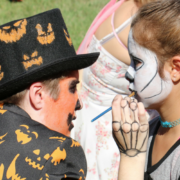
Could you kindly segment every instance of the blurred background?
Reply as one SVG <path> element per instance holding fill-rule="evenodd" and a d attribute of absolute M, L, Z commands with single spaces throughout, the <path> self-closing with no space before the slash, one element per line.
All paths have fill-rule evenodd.
<path fill-rule="evenodd" d="M 77 50 L 87 31 L 90 25 L 95 17 L 98 13 L 109 0 L 24 0 L 21 2 L 12 2 L 8 0 L 0 0 L 0 25 L 16 19 L 19 19 L 28 17 L 54 8 L 58 8 L 62 10 L 61 11 L 65 20 L 66 24 L 74 45 L 75 49 Z"/>

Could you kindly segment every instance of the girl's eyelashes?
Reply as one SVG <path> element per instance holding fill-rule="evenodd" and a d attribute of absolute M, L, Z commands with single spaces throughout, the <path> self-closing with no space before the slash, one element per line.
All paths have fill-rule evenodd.
<path fill-rule="evenodd" d="M 133 62 L 134 62 L 134 66 L 136 71 L 140 69 L 144 64 L 144 62 L 140 59 L 136 57 L 131 55 Z"/>

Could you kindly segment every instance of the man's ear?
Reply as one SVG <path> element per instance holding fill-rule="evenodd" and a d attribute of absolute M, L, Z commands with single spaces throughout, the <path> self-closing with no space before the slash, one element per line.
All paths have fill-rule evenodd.
<path fill-rule="evenodd" d="M 171 66 L 171 73 L 170 71 L 172 81 L 175 83 L 177 83 L 180 79 L 180 55 L 178 56 L 173 56 L 175 57 L 171 58 L 170 62 Z"/>
<path fill-rule="evenodd" d="M 29 90 L 29 94 L 30 102 L 34 109 L 38 110 L 42 108 L 43 106 L 43 97 L 44 99 L 43 94 L 43 87 L 42 83 L 39 82 L 35 82 L 37 83 L 33 83 L 30 87 Z"/>

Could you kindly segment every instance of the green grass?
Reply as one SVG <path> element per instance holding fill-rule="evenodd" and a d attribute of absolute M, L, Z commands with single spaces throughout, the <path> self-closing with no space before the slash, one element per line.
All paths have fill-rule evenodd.
<path fill-rule="evenodd" d="M 22 2 L 11 3 L 9 0 L 0 0 L 0 24 L 3 24 L 10 21 L 17 19 L 23 18 L 37 14 L 41 12 L 55 8 L 60 8 L 64 18 L 73 42 L 76 51 L 86 33 L 91 23 L 97 14 L 100 10 L 109 0 L 25 0 Z"/>

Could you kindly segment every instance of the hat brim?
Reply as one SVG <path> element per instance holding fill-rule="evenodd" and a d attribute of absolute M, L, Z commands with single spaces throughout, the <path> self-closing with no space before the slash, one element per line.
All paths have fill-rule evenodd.
<path fill-rule="evenodd" d="M 64 59 L 59 59 L 43 66 L 28 72 L 24 73 L 20 76 L 1 85 L 0 86 L 0 100 L 6 99 L 7 98 L 25 89 L 33 83 L 39 81 L 47 79 L 52 77 L 53 76 L 60 74 L 63 72 L 77 70 L 85 68 L 93 64 L 97 59 L 99 55 L 99 53 L 88 53 L 90 54 L 85 54 L 77 55 L 73 57 L 63 58 Z"/>

